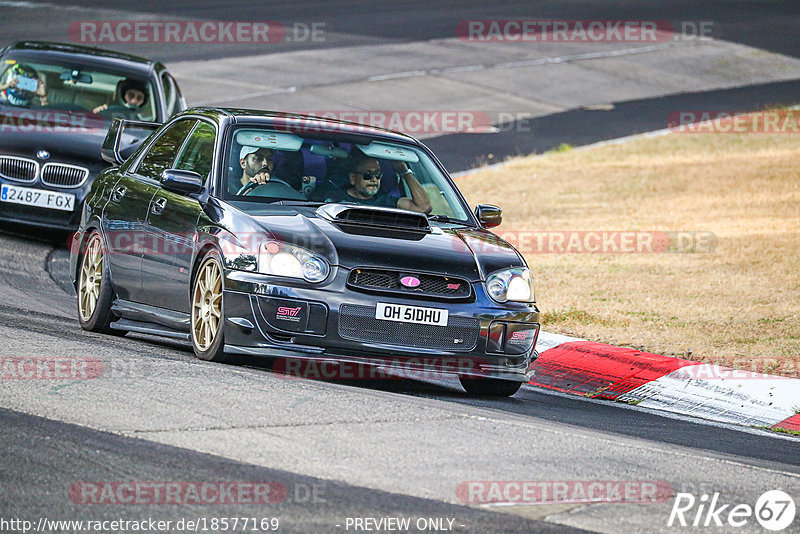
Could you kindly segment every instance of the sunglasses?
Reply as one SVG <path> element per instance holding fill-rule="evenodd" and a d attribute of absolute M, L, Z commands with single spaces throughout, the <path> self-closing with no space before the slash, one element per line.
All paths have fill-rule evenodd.
<path fill-rule="evenodd" d="M 358 174 L 362 176 L 363 180 L 370 181 L 374 179 L 381 180 L 383 174 L 382 171 L 367 171 L 365 172 L 354 172 L 354 174 Z"/>

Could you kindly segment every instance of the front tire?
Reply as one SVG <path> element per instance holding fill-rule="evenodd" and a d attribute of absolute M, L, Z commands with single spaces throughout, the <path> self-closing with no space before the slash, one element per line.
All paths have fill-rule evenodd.
<path fill-rule="evenodd" d="M 207 361 L 220 362 L 225 360 L 223 351 L 224 347 L 223 330 L 224 317 L 223 300 L 223 276 L 221 259 L 217 251 L 211 251 L 202 261 L 195 275 L 192 286 L 191 303 L 191 334 L 193 349 L 197 358 Z"/>
<path fill-rule="evenodd" d="M 463 388 L 471 395 L 479 396 L 502 397 L 509 397 L 513 395 L 520 389 L 522 382 L 517 382 L 499 379 L 460 376 L 459 378 Z"/>
<path fill-rule="evenodd" d="M 105 257 L 102 236 L 99 231 L 93 230 L 86 242 L 85 251 L 81 257 L 78 287 L 78 314 L 81 327 L 85 330 L 100 333 L 114 333 L 110 326 L 115 317 L 111 311 L 111 306 L 113 299 L 113 292 L 104 262 Z"/>

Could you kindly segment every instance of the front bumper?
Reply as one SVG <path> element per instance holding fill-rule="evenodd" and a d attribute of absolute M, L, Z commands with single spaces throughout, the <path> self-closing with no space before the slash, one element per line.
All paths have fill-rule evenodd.
<path fill-rule="evenodd" d="M 481 283 L 473 283 L 473 296 L 467 301 L 450 301 L 374 294 L 346 287 L 349 269 L 334 268 L 330 282 L 314 285 L 298 281 L 296 285 L 276 284 L 263 275 L 234 270 L 226 271 L 224 298 L 225 319 L 224 330 L 226 352 L 243 355 L 279 357 L 294 360 L 323 360 L 407 370 L 411 368 L 432 369 L 443 373 L 526 382 L 533 377 L 532 364 L 537 356 L 535 345 L 539 330 L 539 311 L 534 304 L 510 303 L 501 306 L 488 298 Z M 442 327 L 378 320 L 373 317 L 378 302 L 444 309 L 449 313 L 448 326 Z"/>

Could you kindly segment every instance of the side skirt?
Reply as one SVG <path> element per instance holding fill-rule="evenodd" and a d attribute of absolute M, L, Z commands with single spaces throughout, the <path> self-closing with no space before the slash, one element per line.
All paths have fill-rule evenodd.
<path fill-rule="evenodd" d="M 190 333 L 176 331 L 157 324 L 145 322 L 121 319 L 110 324 L 111 329 L 161 336 L 165 337 L 190 341 Z"/>
<path fill-rule="evenodd" d="M 112 312 L 121 318 L 110 325 L 113 329 L 130 331 L 181 339 L 190 340 L 190 318 L 187 314 L 139 303 L 116 299 L 112 304 Z"/>

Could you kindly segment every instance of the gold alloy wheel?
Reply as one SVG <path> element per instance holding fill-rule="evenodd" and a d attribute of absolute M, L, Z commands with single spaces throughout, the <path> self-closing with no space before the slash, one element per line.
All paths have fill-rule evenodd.
<path fill-rule="evenodd" d="M 79 289 L 79 310 L 82 322 L 88 322 L 95 312 L 100 293 L 100 286 L 102 278 L 103 262 L 103 254 L 100 234 L 94 234 L 88 242 L 81 267 Z"/>
<path fill-rule="evenodd" d="M 208 351 L 214 342 L 221 318 L 222 296 L 222 280 L 220 270 L 216 261 L 212 259 L 208 261 L 202 266 L 195 282 L 192 300 L 192 334 L 195 344 L 200 351 Z"/>

